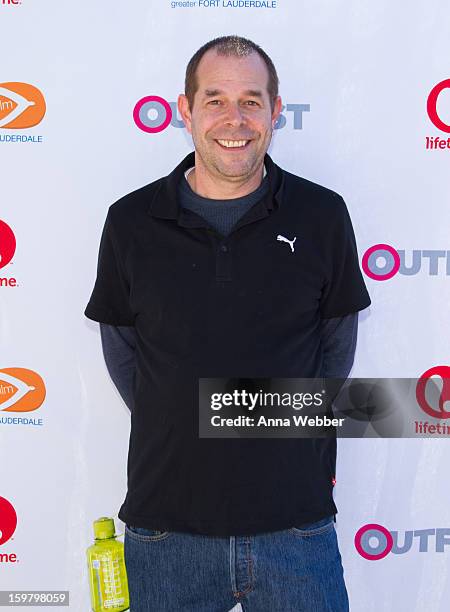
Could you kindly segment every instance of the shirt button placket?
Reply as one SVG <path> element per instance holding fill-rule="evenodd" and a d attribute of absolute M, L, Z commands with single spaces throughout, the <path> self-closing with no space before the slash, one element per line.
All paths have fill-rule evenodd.
<path fill-rule="evenodd" d="M 231 281 L 231 257 L 230 248 L 228 244 L 222 242 L 219 244 L 216 255 L 216 279 L 219 281 Z"/>

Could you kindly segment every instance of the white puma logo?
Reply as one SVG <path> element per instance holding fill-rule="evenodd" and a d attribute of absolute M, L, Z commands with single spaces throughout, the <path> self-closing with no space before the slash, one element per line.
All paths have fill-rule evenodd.
<path fill-rule="evenodd" d="M 281 235 L 278 235 L 277 238 L 278 241 L 283 241 L 289 243 L 292 252 L 294 252 L 294 242 L 296 241 L 296 237 L 295 236 L 293 240 L 290 240 L 285 237 Z"/>

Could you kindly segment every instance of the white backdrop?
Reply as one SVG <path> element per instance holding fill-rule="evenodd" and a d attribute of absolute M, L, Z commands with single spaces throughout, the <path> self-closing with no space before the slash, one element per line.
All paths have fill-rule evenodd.
<path fill-rule="evenodd" d="M 172 9 L 170 0 L 88 1 L 24 0 L 19 5 L 0 3 L 1 83 L 26 82 L 42 91 L 47 107 L 44 119 L 34 127 L 18 129 L 0 127 L 1 219 L 13 230 L 18 245 L 12 261 L 0 268 L 0 279 L 16 278 L 17 286 L 0 285 L 0 368 L 28 368 L 43 378 L 47 397 L 32 413 L 2 412 L 0 395 L 0 494 L 14 506 L 18 521 L 14 536 L 0 545 L 0 589 L 68 589 L 73 611 L 89 610 L 85 549 L 93 542 L 92 521 L 101 516 L 114 516 L 119 533 L 125 529 L 116 516 L 125 494 L 130 417 L 109 377 L 102 356 L 98 325 L 82 315 L 93 286 L 100 235 L 108 206 L 120 196 L 169 172 L 193 146 L 184 128 L 171 127 L 153 135 L 140 130 L 133 121 L 133 108 L 144 96 L 157 95 L 173 103 L 183 88 L 186 63 L 198 47 L 213 37 L 235 33 L 253 39 L 270 54 L 278 70 L 283 103 L 310 105 L 296 128 L 294 111 L 285 109 L 286 124 L 276 131 L 269 153 L 281 167 L 339 192 L 346 201 L 356 233 L 360 258 L 370 246 L 384 242 L 405 253 L 406 266 L 411 264 L 413 250 L 449 250 L 449 149 L 426 150 L 426 136 L 450 137 L 431 122 L 426 109 L 428 94 L 436 84 L 450 77 L 448 59 L 450 48 L 450 7 L 439 0 L 395 4 L 391 2 L 270 0 L 274 8 L 217 6 Z M 361 526 L 375 522 L 389 529 L 401 548 L 409 531 L 450 527 L 448 480 L 449 440 L 339 440 L 335 499 L 339 512 L 336 523 L 352 612 L 445 612 L 450 598 L 448 545 L 439 553 L 432 533 L 421 551 L 417 533 L 408 551 L 393 551 L 376 562 L 359 555 L 353 540 Z M 417 377 L 433 366 L 450 364 L 449 270 L 442 257 L 436 274 L 429 274 L 429 260 L 423 256 L 421 269 L 413 275 L 399 273 L 384 282 L 365 277 L 373 305 L 360 316 L 358 347 L 352 377 Z M 437 110 L 442 121 L 450 125 L 450 91 L 447 87 L 439 96 Z M 2 416 L 42 418 L 42 425 L 23 425 L 2 421 Z M 12 142 L 2 137 L 14 134 L 41 136 L 43 142 Z"/>

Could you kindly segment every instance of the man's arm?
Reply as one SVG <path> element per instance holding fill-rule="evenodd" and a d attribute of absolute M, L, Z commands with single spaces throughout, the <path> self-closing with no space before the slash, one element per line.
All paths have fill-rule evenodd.
<path fill-rule="evenodd" d="M 135 358 L 135 348 L 136 344 L 135 331 L 134 326 L 115 326 L 103 323 L 100 323 L 101 338 L 103 353 L 108 371 L 112 380 L 128 408 L 132 410 L 134 403 Z"/>
<path fill-rule="evenodd" d="M 320 331 L 323 350 L 322 375 L 324 379 L 328 397 L 331 401 L 335 400 L 346 381 L 353 364 L 357 338 L 358 316 L 358 312 L 354 312 L 341 317 L 337 317 L 322 319 L 320 323 Z"/>
<path fill-rule="evenodd" d="M 357 339 L 358 311 L 341 317 L 336 317 L 321 320 L 320 332 L 323 349 L 323 365 L 322 376 L 325 378 L 339 378 L 346 379 L 353 365 Z"/>

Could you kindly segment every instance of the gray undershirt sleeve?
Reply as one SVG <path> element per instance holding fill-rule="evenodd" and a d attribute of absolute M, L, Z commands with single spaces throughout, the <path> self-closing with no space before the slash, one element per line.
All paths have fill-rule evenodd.
<path fill-rule="evenodd" d="M 322 376 L 325 378 L 347 378 L 353 365 L 357 339 L 358 317 L 358 311 L 344 316 L 321 320 L 321 327 L 320 332 L 323 350 L 323 357 Z"/>
<path fill-rule="evenodd" d="M 108 371 L 113 382 L 120 394 L 127 407 L 132 410 L 134 402 L 135 360 L 135 348 L 136 344 L 135 331 L 134 327 L 130 326 L 115 326 L 103 323 L 100 323 L 100 330 L 103 354 Z"/>

